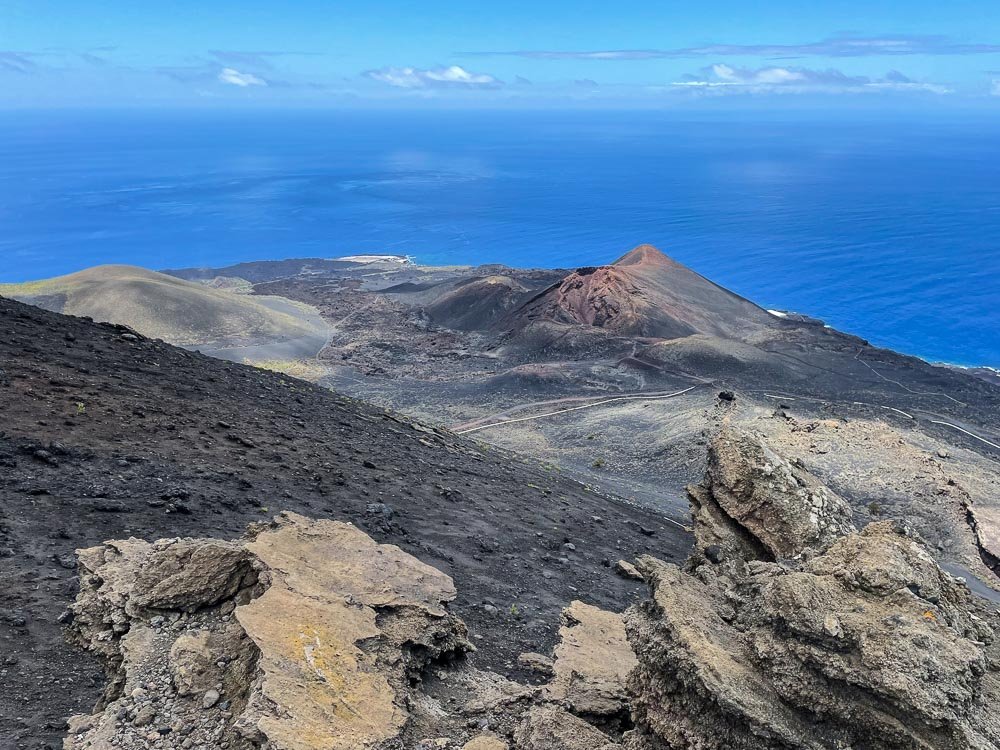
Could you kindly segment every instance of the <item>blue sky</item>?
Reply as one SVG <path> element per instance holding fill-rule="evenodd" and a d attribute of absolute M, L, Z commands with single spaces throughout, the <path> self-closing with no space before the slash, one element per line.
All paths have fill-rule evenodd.
<path fill-rule="evenodd" d="M 174 0 L 160 3 L 113 0 L 0 0 L 0 106 L 7 108 L 101 106 L 412 106 L 682 106 L 693 102 L 806 101 L 842 106 L 846 102 L 912 102 L 935 107 L 972 103 L 1000 107 L 1000 13 L 995 0 L 907 0 L 851 0 L 757 4 L 719 0 L 709 3 L 555 0 L 544 2 L 330 2 L 299 0 L 287 3 Z"/>

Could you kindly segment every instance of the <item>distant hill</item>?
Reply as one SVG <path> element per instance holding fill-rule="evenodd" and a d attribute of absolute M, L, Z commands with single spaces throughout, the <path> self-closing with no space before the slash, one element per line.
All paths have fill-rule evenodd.
<path fill-rule="evenodd" d="M 279 260 L 250 261 L 219 268 L 196 267 L 179 269 L 165 269 L 164 273 L 179 278 L 191 281 L 210 280 L 217 276 L 232 277 L 243 279 L 253 283 L 260 283 L 297 275 L 314 275 L 360 268 L 394 268 L 408 264 L 404 256 L 360 255 L 334 259 L 318 258 L 299 258 Z"/>
<path fill-rule="evenodd" d="M 516 280 L 508 276 L 497 275 L 470 279 L 448 292 L 440 296 L 425 308 L 428 315 L 434 320 L 458 330 L 469 330 L 486 329 L 493 325 L 497 319 L 523 301 L 527 288 Z"/>
<path fill-rule="evenodd" d="M 219 346 L 291 339 L 315 334 L 315 327 L 293 307 L 269 305 L 267 298 L 242 295 L 137 267 L 125 265 L 102 265 L 68 275 L 33 282 L 0 285 L 0 294 L 56 312 L 127 325 L 143 335 L 183 346 Z"/>
<path fill-rule="evenodd" d="M 640 245 L 610 265 L 578 269 L 513 312 L 505 319 L 504 325 L 516 330 L 536 323 L 595 327 L 610 335 L 664 339 L 672 339 L 697 334 L 740 340 L 760 330 L 777 327 L 776 317 L 751 302 L 717 285 L 673 260 L 651 245 Z"/>

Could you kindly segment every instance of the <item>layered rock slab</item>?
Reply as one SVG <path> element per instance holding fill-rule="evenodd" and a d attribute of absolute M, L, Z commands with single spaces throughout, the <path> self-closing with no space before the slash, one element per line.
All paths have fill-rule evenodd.
<path fill-rule="evenodd" d="M 553 678 L 543 693 L 544 698 L 561 704 L 574 714 L 600 720 L 628 713 L 625 685 L 629 673 L 637 663 L 627 639 L 622 616 L 579 601 L 575 601 L 562 612 L 562 625 L 559 632 L 560 640 L 554 651 Z"/>
<path fill-rule="evenodd" d="M 457 595 L 451 578 L 391 545 L 380 545 L 351 525 L 329 521 L 308 522 L 297 516 L 287 516 L 292 521 L 260 534 L 246 547 L 267 570 L 268 591 L 236 612 L 236 617 L 261 651 L 262 681 L 251 711 L 240 720 L 243 730 L 270 741 L 275 747 L 304 750 L 320 747 L 335 750 L 373 746 L 399 735 L 408 718 L 399 698 L 405 693 L 408 665 L 401 656 L 404 645 L 408 650 L 420 649 L 430 659 L 465 647 L 464 626 L 455 618 L 449 618 L 443 605 Z M 386 613 L 381 624 L 376 621 L 380 611 Z M 283 707 L 280 712 L 269 709 L 272 704 Z"/>

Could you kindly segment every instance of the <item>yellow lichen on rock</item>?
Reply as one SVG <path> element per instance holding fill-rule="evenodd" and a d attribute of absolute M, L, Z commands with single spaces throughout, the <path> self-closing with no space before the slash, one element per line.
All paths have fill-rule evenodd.
<path fill-rule="evenodd" d="M 396 736 L 405 723 L 406 713 L 395 704 L 395 693 L 384 676 L 375 671 L 372 658 L 356 647 L 358 641 L 379 636 L 374 611 L 366 607 L 350 607 L 342 601 L 313 601 L 296 591 L 272 586 L 262 597 L 236 610 L 237 619 L 262 652 L 259 667 L 263 671 L 262 698 L 281 708 L 276 712 L 260 712 L 255 725 L 276 748 L 291 750 L 352 750 L 369 747 Z"/>
<path fill-rule="evenodd" d="M 451 578 L 391 545 L 380 545 L 351 524 L 324 520 L 314 521 L 290 513 L 281 515 L 275 525 L 260 532 L 245 546 L 266 568 L 270 586 L 262 596 L 235 610 L 239 622 L 261 651 L 259 668 L 263 676 L 259 699 L 242 721 L 265 736 L 275 750 L 362 750 L 398 736 L 409 717 L 398 691 L 404 680 L 405 665 L 395 658 L 395 671 L 377 663 L 378 648 L 391 647 L 398 638 L 419 643 L 430 624 L 447 616 L 443 604 L 457 595 Z M 406 608 L 389 632 L 376 624 L 376 609 Z"/>
<path fill-rule="evenodd" d="M 280 750 L 371 750 L 396 742 L 412 717 L 415 679 L 431 662 L 471 650 L 464 624 L 444 607 L 457 594 L 451 578 L 393 546 L 379 544 L 352 525 L 285 514 L 269 524 L 255 526 L 248 537 L 231 543 L 210 539 L 126 540 L 81 551 L 82 589 L 74 608 L 74 637 L 117 669 L 106 703 L 92 716 L 74 718 L 67 750 L 109 750 L 147 747 L 150 735 L 167 736 L 189 725 L 190 746 Z M 173 737 L 159 747 L 180 747 Z"/>

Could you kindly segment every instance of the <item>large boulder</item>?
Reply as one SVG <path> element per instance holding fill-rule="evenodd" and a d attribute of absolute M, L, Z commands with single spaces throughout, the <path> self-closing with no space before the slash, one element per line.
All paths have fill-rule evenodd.
<path fill-rule="evenodd" d="M 726 426 L 710 444 L 707 470 L 702 484 L 689 488 L 698 546 L 703 551 L 712 547 L 747 558 L 784 559 L 795 557 L 810 549 L 821 549 L 844 534 L 854 531 L 850 505 L 797 463 L 787 459 L 771 449 L 759 435 Z"/>
<path fill-rule="evenodd" d="M 444 654 L 469 649 L 463 623 L 446 612 L 445 605 L 457 595 L 451 578 L 391 545 L 381 545 L 351 525 L 329 521 L 309 522 L 289 514 L 284 521 L 258 535 L 246 547 L 267 570 L 268 589 L 258 598 L 236 610 L 237 619 L 260 650 L 258 689 L 253 692 L 250 707 L 237 724 L 250 737 L 265 738 L 275 750 L 356 749 L 372 747 L 397 737 L 407 722 L 406 697 L 410 676 L 417 676 L 425 665 Z"/>

